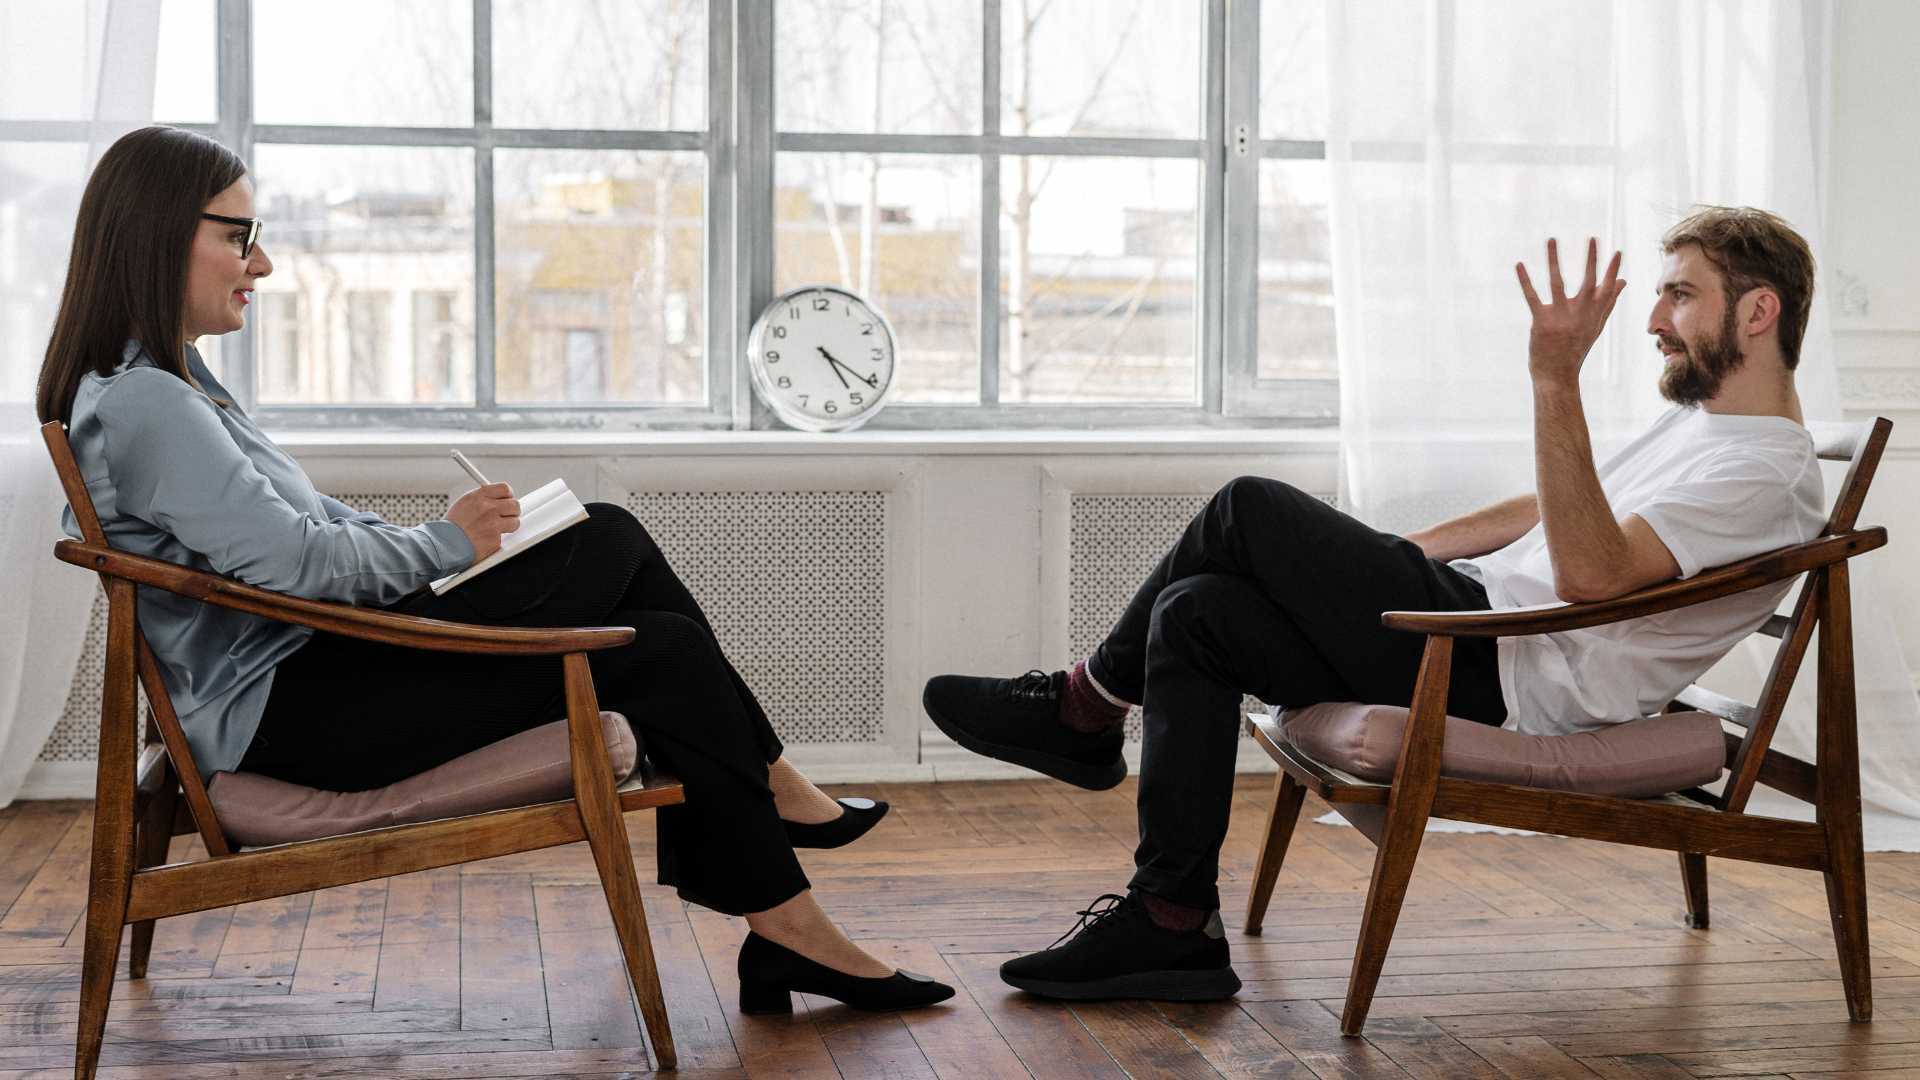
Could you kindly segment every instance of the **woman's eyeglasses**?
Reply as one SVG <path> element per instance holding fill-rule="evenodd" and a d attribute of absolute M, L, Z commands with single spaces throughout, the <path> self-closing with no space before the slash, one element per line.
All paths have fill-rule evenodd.
<path fill-rule="evenodd" d="M 250 258 L 258 239 L 262 226 L 262 221 L 257 218 L 244 218 L 208 213 L 203 213 L 201 217 L 229 225 L 246 227 L 247 231 L 240 249 L 240 256 L 244 259 Z"/>

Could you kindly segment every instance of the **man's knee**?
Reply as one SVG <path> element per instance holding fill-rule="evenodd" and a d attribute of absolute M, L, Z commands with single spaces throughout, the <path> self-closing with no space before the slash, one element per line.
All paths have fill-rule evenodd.
<path fill-rule="evenodd" d="M 1168 645 L 1193 641 L 1209 616 L 1232 604 L 1253 586 L 1250 581 L 1224 574 L 1204 574 L 1176 580 L 1161 590 L 1153 605 L 1150 624 L 1156 637 Z"/>
<path fill-rule="evenodd" d="M 1301 507 L 1316 502 L 1315 497 L 1284 481 L 1267 477 L 1243 475 L 1231 480 L 1218 489 L 1210 501 L 1213 506 L 1238 519 L 1280 516 L 1298 512 Z"/>

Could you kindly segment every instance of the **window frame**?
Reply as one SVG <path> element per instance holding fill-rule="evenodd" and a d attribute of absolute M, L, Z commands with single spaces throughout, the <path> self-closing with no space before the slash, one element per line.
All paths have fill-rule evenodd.
<path fill-rule="evenodd" d="M 1196 139 L 1001 135 L 1000 130 L 1001 0 L 981 0 L 982 128 L 973 136 L 779 132 L 775 127 L 775 5 L 769 0 L 710 0 L 707 12 L 707 128 L 703 131 L 503 128 L 492 125 L 493 0 L 472 0 L 473 117 L 466 127 L 399 127 L 255 123 L 253 116 L 252 0 L 216 0 L 216 122 L 179 125 L 218 139 L 250 162 L 261 144 L 472 149 L 474 166 L 474 403 L 470 405 L 258 405 L 256 328 L 251 323 L 222 342 L 225 385 L 267 427 L 321 431 L 378 428 L 468 430 L 772 430 L 782 426 L 752 393 L 742 355 L 751 321 L 773 299 L 774 165 L 778 152 L 930 153 L 969 156 L 979 163 L 979 404 L 892 404 L 867 426 L 895 430 L 965 430 L 1327 427 L 1338 418 L 1337 378 L 1261 379 L 1257 372 L 1257 182 L 1262 159 L 1325 159 L 1324 141 L 1259 139 L 1259 3 L 1202 0 L 1201 127 Z M 707 399 L 704 405 L 600 403 L 498 403 L 496 393 L 494 150 L 527 149 L 701 152 L 706 163 L 704 267 Z M 1199 164 L 1194 405 L 999 403 L 1000 162 L 1009 155 L 1185 159 Z M 87 122 L 0 122 L 0 139 L 86 140 Z"/>

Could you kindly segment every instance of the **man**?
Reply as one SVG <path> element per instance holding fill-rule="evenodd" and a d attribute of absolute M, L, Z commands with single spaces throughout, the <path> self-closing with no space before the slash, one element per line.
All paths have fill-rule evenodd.
<path fill-rule="evenodd" d="M 1547 243 L 1549 295 L 1539 296 L 1523 264 L 1515 269 L 1532 316 L 1528 372 L 1534 392 L 1536 491 L 1403 537 L 1380 533 L 1280 481 L 1240 477 L 1217 492 L 1154 569 L 1095 653 L 1069 670 L 1008 680 L 945 675 L 928 682 L 923 701 L 934 722 L 963 746 L 1096 791 L 1125 777 L 1120 726 L 1131 703 L 1144 709 L 1136 871 L 1126 896 L 1103 896 L 1056 947 L 1006 962 L 1001 975 L 1011 985 L 1052 997 L 1202 1000 L 1238 991 L 1218 910 L 1217 857 L 1227 829 L 1242 693 L 1289 707 L 1333 700 L 1408 705 L 1424 639 L 1382 628 L 1383 610 L 1469 610 L 1601 600 L 1817 536 L 1824 519 L 1820 477 L 1793 380 L 1814 291 L 1814 261 L 1806 243 L 1781 219 L 1759 210 L 1704 207 L 1663 237 L 1664 268 L 1647 328 L 1665 359 L 1659 389 L 1675 405 L 1625 449 L 1596 470 L 1577 376 L 1623 288 L 1617 252 L 1597 281 L 1597 243 L 1589 241 L 1581 287 L 1566 295 L 1554 240 Z M 1653 713 L 1768 617 L 1790 586 L 1784 583 L 1660 616 L 1544 637 L 1458 640 L 1448 703 L 1451 715 L 1531 733 L 1567 733 Z"/>

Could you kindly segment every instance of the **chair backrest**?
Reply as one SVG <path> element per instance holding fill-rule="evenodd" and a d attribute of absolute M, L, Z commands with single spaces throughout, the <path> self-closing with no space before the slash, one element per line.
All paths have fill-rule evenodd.
<path fill-rule="evenodd" d="M 1769 784 L 1811 801 L 1806 764 L 1769 750 L 1770 743 L 1819 618 L 1819 598 L 1831 569 L 1822 567 L 1807 574 L 1789 616 L 1773 615 L 1756 632 L 1780 641 L 1757 703 L 1751 706 L 1691 686 L 1677 698 L 1677 704 L 1713 713 L 1747 730 L 1734 748 L 1729 777 L 1719 801 L 1724 810 L 1742 812 L 1756 782 L 1766 773 Z M 1879 417 L 1870 422 L 1808 424 L 1819 458 L 1826 461 L 1845 461 L 1850 464 L 1821 535 L 1825 537 L 1853 531 L 1891 432 L 1891 421 Z"/>
<path fill-rule="evenodd" d="M 134 621 L 135 668 L 149 703 L 147 742 L 157 737 L 178 780 L 194 823 L 210 855 L 219 856 L 230 854 L 232 850 L 216 818 L 201 775 L 195 763 L 154 656 L 137 624 L 137 612 L 128 612 Z M 61 422 L 51 420 L 40 428 L 63 489 L 85 541 L 97 547 L 110 547 Z M 126 590 L 127 603 L 133 603 L 133 590 Z"/>

